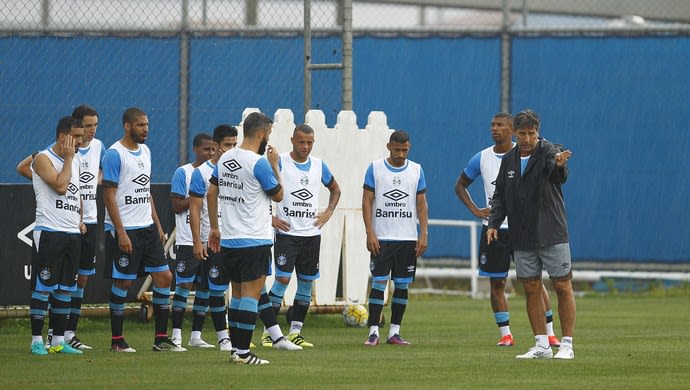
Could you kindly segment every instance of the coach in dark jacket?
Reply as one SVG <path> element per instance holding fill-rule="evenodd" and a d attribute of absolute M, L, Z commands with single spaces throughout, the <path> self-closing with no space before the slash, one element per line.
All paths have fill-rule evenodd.
<path fill-rule="evenodd" d="M 545 358 L 574 359 L 572 339 L 575 321 L 575 302 L 571 282 L 572 276 L 566 214 L 561 185 L 566 181 L 568 173 L 566 163 L 573 153 L 568 150 L 562 151 L 559 147 L 539 136 L 540 123 L 537 114 L 530 110 L 525 110 L 516 115 L 513 122 L 517 146 L 504 155 L 496 182 L 496 187 L 491 202 L 487 240 L 489 245 L 498 238 L 498 230 L 505 217 L 509 219 L 509 232 L 514 252 L 517 276 L 523 284 L 526 296 L 528 315 L 537 344 L 525 354 L 516 356 L 518 358 Z M 546 270 L 550 277 L 558 297 L 559 318 L 562 330 L 561 347 L 554 357 L 546 334 L 545 311 L 541 296 L 542 286 L 542 270 Z"/>
<path fill-rule="evenodd" d="M 558 146 L 542 138 L 538 142 L 527 162 L 524 172 L 521 166 L 520 147 L 514 148 L 504 155 L 499 173 L 496 179 L 496 190 L 492 198 L 489 226 L 499 229 L 505 217 L 509 220 L 509 232 L 513 249 L 529 250 L 568 242 L 568 233 L 566 215 L 561 186 L 567 179 L 568 170 L 565 165 L 559 167 L 555 162 L 555 155 L 561 151 Z"/>

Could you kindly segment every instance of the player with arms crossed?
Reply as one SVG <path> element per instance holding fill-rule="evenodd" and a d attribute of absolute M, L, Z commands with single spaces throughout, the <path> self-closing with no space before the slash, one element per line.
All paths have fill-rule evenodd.
<path fill-rule="evenodd" d="M 491 133 L 494 145 L 479 152 L 472 157 L 467 166 L 460 175 L 455 185 L 455 192 L 457 196 L 472 214 L 476 217 L 482 219 L 482 232 L 480 236 L 480 252 L 479 275 L 490 278 L 490 292 L 491 304 L 495 320 L 502 334 L 497 346 L 514 346 L 514 339 L 510 330 L 508 304 L 505 294 L 506 280 L 513 255 L 508 232 L 508 220 L 504 221 L 499 230 L 499 239 L 488 245 L 485 240 L 492 197 L 495 189 L 495 181 L 503 156 L 514 147 L 512 124 L 512 116 L 508 113 L 498 113 L 492 118 L 491 127 Z M 467 189 L 478 176 L 481 176 L 484 184 L 484 191 L 486 199 L 486 208 L 479 208 L 472 199 Z M 542 293 L 546 312 L 547 334 L 551 346 L 559 346 L 560 342 L 553 333 L 553 319 L 548 292 L 544 286 Z"/>
<path fill-rule="evenodd" d="M 390 157 L 377 160 L 370 164 L 365 174 L 362 204 L 363 219 L 366 231 L 366 245 L 371 254 L 370 269 L 372 276 L 372 284 L 369 296 L 369 336 L 364 345 L 374 346 L 379 344 L 379 321 L 384 303 L 384 293 L 390 274 L 394 282 L 394 289 L 391 308 L 391 321 L 387 344 L 405 345 L 412 344 L 400 336 L 400 328 L 408 300 L 408 287 L 415 277 L 417 258 L 423 254 L 428 244 L 428 207 L 426 199 L 426 186 L 423 169 L 419 164 L 407 159 L 411 146 L 408 133 L 401 131 L 396 131 L 391 134 L 387 147 Z M 419 221 L 419 234 L 416 228 Z"/>
<path fill-rule="evenodd" d="M 183 352 L 187 350 L 174 344 L 167 335 L 168 318 L 170 309 L 170 286 L 172 278 L 164 251 L 163 244 L 165 236 L 157 215 L 150 189 L 151 161 L 151 152 L 145 144 L 149 130 L 149 122 L 146 113 L 138 108 L 128 108 L 123 115 L 124 136 L 107 150 L 103 162 L 103 193 L 106 212 L 105 218 L 106 240 L 106 276 L 113 281 L 110 294 L 111 350 L 115 352 L 136 352 L 135 348 L 130 347 L 123 336 L 124 308 L 127 291 L 137 277 L 145 273 L 150 273 L 153 283 L 153 304 L 155 320 L 155 333 L 153 351 Z"/>
<path fill-rule="evenodd" d="M 293 272 L 297 274 L 297 290 L 291 312 L 288 339 L 297 345 L 304 347 L 313 347 L 312 343 L 306 341 L 300 333 L 310 304 L 312 284 L 319 276 L 319 257 L 322 228 L 332 215 L 339 200 L 341 192 L 339 186 L 325 162 L 318 158 L 310 156 L 314 142 L 314 131 L 310 126 L 303 124 L 295 128 L 291 137 L 292 151 L 280 155 L 279 165 L 284 186 L 285 196 L 281 202 L 277 204 L 277 216 L 273 218 L 273 225 L 276 229 L 275 256 L 276 277 L 269 294 L 271 303 L 277 316 L 281 307 L 284 295 Z M 329 204 L 322 213 L 318 214 L 320 183 L 329 189 Z"/>

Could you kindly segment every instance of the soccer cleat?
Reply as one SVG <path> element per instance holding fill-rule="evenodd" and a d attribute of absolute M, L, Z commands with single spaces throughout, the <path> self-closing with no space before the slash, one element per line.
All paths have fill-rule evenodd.
<path fill-rule="evenodd" d="M 300 346 L 294 344 L 290 341 L 284 336 L 280 338 L 271 345 L 275 349 L 285 350 L 292 351 L 300 350 L 304 349 Z"/>
<path fill-rule="evenodd" d="M 249 365 L 262 365 L 269 364 L 269 361 L 260 358 L 253 354 L 254 353 L 249 352 L 244 358 L 235 353 L 231 354 L 230 361 L 231 363 Z"/>
<path fill-rule="evenodd" d="M 68 343 L 70 346 L 76 349 L 85 350 L 89 350 L 94 349 L 90 346 L 85 344 L 83 344 L 75 335 Z"/>
<path fill-rule="evenodd" d="M 50 353 L 72 354 L 77 354 L 75 355 L 83 354 L 83 352 L 79 350 L 72 347 L 64 342 L 60 344 L 55 346 L 51 346 L 48 351 Z"/>
<path fill-rule="evenodd" d="M 177 345 L 171 340 L 167 337 L 157 337 L 152 348 L 153 351 L 160 352 L 183 352 L 187 351 L 186 349 Z"/>
<path fill-rule="evenodd" d="M 567 345 L 565 344 L 560 347 L 558 352 L 554 355 L 553 359 L 559 359 L 570 360 L 574 359 L 574 352 L 572 346 L 573 345 Z"/>
<path fill-rule="evenodd" d="M 181 347 L 182 345 L 182 340 L 181 338 L 177 338 L 174 337 L 170 338 L 170 341 L 176 345 L 176 346 Z"/>
<path fill-rule="evenodd" d="M 506 334 L 508 335 L 503 336 L 500 340 L 496 345 L 499 346 L 513 346 L 514 344 L 514 340 L 511 334 Z"/>
<path fill-rule="evenodd" d="M 550 347 L 545 348 L 538 346 L 534 346 L 528 350 L 525 354 L 515 356 L 518 359 L 532 359 L 551 358 L 553 357 L 553 353 Z"/>
<path fill-rule="evenodd" d="M 371 346 L 375 346 L 379 344 L 379 338 L 378 334 L 374 333 L 368 336 L 370 337 L 365 341 L 364 345 Z"/>
<path fill-rule="evenodd" d="M 313 344 L 305 340 L 303 336 L 300 335 L 302 334 L 297 333 L 293 333 L 288 335 L 288 337 L 289 341 L 296 345 L 303 347 L 308 347 L 310 348 L 314 346 Z"/>
<path fill-rule="evenodd" d="M 187 346 L 192 347 L 202 348 L 206 349 L 215 348 L 215 346 L 205 342 L 205 341 L 200 338 L 196 339 L 190 339 Z"/>
<path fill-rule="evenodd" d="M 113 352 L 134 353 L 136 352 L 136 350 L 128 345 L 128 344 L 123 338 L 118 340 L 113 340 L 110 351 Z"/>
<path fill-rule="evenodd" d="M 552 335 L 553 336 L 548 336 L 549 345 L 552 347 L 560 347 L 560 342 L 557 337 Z"/>
<path fill-rule="evenodd" d="M 37 341 L 32 343 L 30 348 L 30 352 L 35 355 L 48 355 L 48 351 L 47 351 L 43 342 L 41 341 Z"/>
<path fill-rule="evenodd" d="M 402 345 L 409 345 L 412 343 L 408 341 L 403 339 L 399 334 L 394 334 L 394 335 L 388 338 L 386 342 L 387 344 Z"/>
<path fill-rule="evenodd" d="M 262 335 L 261 341 L 261 345 L 264 347 L 265 347 L 269 348 L 273 346 L 273 342 L 268 332 L 264 332 Z"/>
<path fill-rule="evenodd" d="M 219 343 L 220 351 L 227 352 L 232 352 L 232 344 L 230 339 L 228 338 L 223 338 L 223 339 L 219 341 Z"/>

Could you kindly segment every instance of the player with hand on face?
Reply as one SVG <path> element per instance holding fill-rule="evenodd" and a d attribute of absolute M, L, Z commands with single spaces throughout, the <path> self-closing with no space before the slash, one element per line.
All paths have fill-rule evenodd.
<path fill-rule="evenodd" d="M 79 187 L 79 161 L 76 154 L 84 136 L 84 129 L 79 121 L 71 117 L 64 117 L 59 120 L 56 131 L 56 142 L 49 148 L 37 154 L 31 165 L 32 179 L 36 200 L 35 226 L 33 233 L 33 247 L 31 283 L 32 289 L 30 312 L 32 333 L 31 352 L 36 355 L 45 355 L 49 353 L 82 354 L 80 350 L 74 348 L 65 342 L 64 335 L 67 325 L 72 292 L 78 288 L 76 283 L 81 245 L 81 235 L 86 231 L 82 221 L 82 205 Z M 42 332 L 48 308 L 49 295 L 52 296 L 53 330 L 53 340 L 47 351 L 43 341 Z"/>
<path fill-rule="evenodd" d="M 277 150 L 267 145 L 272 129 L 272 120 L 259 112 L 249 114 L 243 124 L 244 137 L 241 145 L 223 154 L 220 158 L 211 177 L 208 194 L 208 209 L 211 229 L 209 235 L 209 250 L 220 253 L 218 275 L 209 275 L 209 282 L 215 284 L 229 279 L 233 287 L 229 310 L 230 335 L 235 353 L 231 353 L 231 363 L 258 365 L 270 363 L 251 353 L 249 349 L 258 311 L 258 303 L 265 285 L 265 279 L 270 267 L 273 233 L 270 210 L 271 200 L 279 202 L 283 197 L 283 188 L 280 182 Z M 294 349 L 302 349 L 283 338 L 274 341 L 274 348 L 280 348 L 284 345 Z M 222 219 L 222 233 L 218 221 L 219 211 Z M 266 157 L 261 156 L 265 151 Z"/>

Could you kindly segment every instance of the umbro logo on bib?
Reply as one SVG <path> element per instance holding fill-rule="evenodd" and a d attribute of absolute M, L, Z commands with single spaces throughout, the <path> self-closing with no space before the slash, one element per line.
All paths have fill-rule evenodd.
<path fill-rule="evenodd" d="M 301 189 L 291 193 L 291 195 L 292 195 L 299 199 L 303 201 L 310 199 L 314 196 L 311 192 L 306 189 Z"/>
<path fill-rule="evenodd" d="M 408 194 L 404 192 L 397 189 L 395 189 L 390 191 L 383 194 L 383 196 L 393 201 L 399 201 L 409 196 L 408 195 Z"/>
<path fill-rule="evenodd" d="M 83 183 L 87 183 L 94 179 L 95 177 L 96 176 L 89 172 L 82 172 L 79 177 L 80 182 Z"/>
<path fill-rule="evenodd" d="M 140 185 L 141 186 L 146 186 L 149 182 L 150 180 L 148 176 L 144 174 L 142 174 L 131 180 L 135 183 Z"/>
<path fill-rule="evenodd" d="M 76 194 L 79 190 L 78 186 L 77 186 L 72 183 L 70 183 L 67 188 L 68 191 L 72 194 Z"/>
<path fill-rule="evenodd" d="M 231 172 L 233 172 L 242 168 L 242 166 L 234 159 L 233 159 L 223 163 L 223 166 L 229 170 Z"/>

